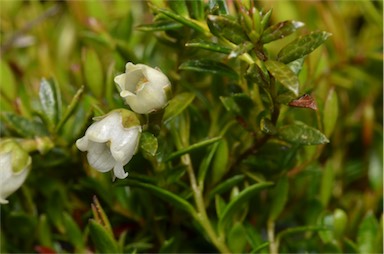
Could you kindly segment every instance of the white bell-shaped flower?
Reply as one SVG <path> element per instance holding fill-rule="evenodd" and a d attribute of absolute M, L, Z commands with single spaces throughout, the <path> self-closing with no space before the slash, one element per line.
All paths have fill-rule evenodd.
<path fill-rule="evenodd" d="M 120 179 L 124 179 L 128 176 L 123 167 L 129 162 L 137 150 L 140 138 L 141 130 L 140 122 L 134 113 L 130 111 L 122 109 L 119 109 L 111 112 L 105 116 L 96 118 L 97 121 L 92 124 L 87 130 L 84 137 L 81 138 L 76 141 L 76 146 L 82 151 L 87 151 L 87 158 L 90 165 L 97 170 L 101 172 L 107 172 L 113 169 L 114 176 Z"/>
<path fill-rule="evenodd" d="M 28 153 L 14 140 L 4 140 L 0 142 L 0 204 L 7 204 L 8 202 L 6 198 L 19 189 L 26 179 L 30 170 L 32 160 Z"/>
<path fill-rule="evenodd" d="M 134 112 L 141 114 L 147 114 L 164 108 L 168 102 L 168 94 L 170 94 L 171 84 L 168 78 L 161 71 L 142 64 L 134 64 L 129 61 L 126 65 L 126 72 L 115 77 L 114 80 L 119 87 L 120 91 L 120 96 L 124 98 L 126 102 Z"/>

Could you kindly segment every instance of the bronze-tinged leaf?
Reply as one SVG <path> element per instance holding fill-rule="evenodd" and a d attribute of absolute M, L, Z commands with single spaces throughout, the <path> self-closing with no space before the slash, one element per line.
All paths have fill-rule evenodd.
<path fill-rule="evenodd" d="M 308 94 L 304 94 L 304 95 L 290 102 L 288 105 L 294 107 L 308 108 L 312 109 L 316 111 L 317 110 L 317 106 L 316 102 L 312 96 Z"/>

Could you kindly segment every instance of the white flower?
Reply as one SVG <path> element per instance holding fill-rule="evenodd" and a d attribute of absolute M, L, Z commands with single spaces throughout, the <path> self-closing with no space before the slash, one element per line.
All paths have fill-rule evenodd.
<path fill-rule="evenodd" d="M 168 101 L 167 94 L 170 92 L 171 86 L 169 79 L 161 71 L 142 64 L 135 65 L 129 61 L 126 65 L 126 72 L 115 77 L 114 80 L 120 89 L 120 96 L 124 98 L 126 102 L 134 112 L 141 114 L 147 114 L 165 107 Z"/>
<path fill-rule="evenodd" d="M 131 111 L 120 109 L 111 112 L 105 116 L 95 119 L 99 120 L 91 125 L 87 130 L 84 137 L 81 138 L 76 141 L 76 146 L 82 151 L 87 151 L 87 158 L 90 165 L 97 170 L 101 172 L 107 172 L 113 169 L 114 176 L 118 178 L 123 179 L 128 176 L 123 167 L 130 161 L 137 149 L 139 142 L 141 131 L 140 123 L 135 114 Z"/>
<path fill-rule="evenodd" d="M 6 204 L 9 202 L 5 199 L 18 189 L 19 189 L 26 179 L 31 167 L 31 163 L 32 159 L 27 152 L 23 150 L 17 142 L 13 140 L 5 140 L 0 143 L 1 147 L 0 154 L 0 204 Z"/>

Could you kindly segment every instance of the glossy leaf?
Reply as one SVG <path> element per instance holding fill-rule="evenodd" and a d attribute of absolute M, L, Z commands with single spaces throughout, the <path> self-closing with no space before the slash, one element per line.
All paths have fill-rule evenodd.
<path fill-rule="evenodd" d="M 277 129 L 276 128 L 270 119 L 266 118 L 263 117 L 260 121 L 260 130 L 265 133 L 267 134 L 274 135 L 277 133 Z"/>
<path fill-rule="evenodd" d="M 40 122 L 34 120 L 30 120 L 22 116 L 17 115 L 9 112 L 3 112 L 1 115 L 1 119 L 13 130 L 17 132 L 20 136 L 25 137 L 31 137 L 47 135 L 49 133 L 48 132 L 44 125 Z"/>
<path fill-rule="evenodd" d="M 255 63 L 255 64 L 250 65 L 246 73 L 246 77 L 250 82 L 255 83 L 259 86 L 264 87 L 268 87 L 269 85 L 269 83 L 268 78 L 260 67 Z"/>
<path fill-rule="evenodd" d="M 117 183 L 117 186 L 126 186 L 137 187 L 142 188 L 150 192 L 154 195 L 158 197 L 180 209 L 185 211 L 191 215 L 194 216 L 196 212 L 195 211 L 194 207 L 187 201 L 179 196 L 167 190 L 152 184 L 137 181 L 135 180 L 127 179 Z"/>
<path fill-rule="evenodd" d="M 211 200 L 215 195 L 224 193 L 231 189 L 232 187 L 238 184 L 245 179 L 244 175 L 235 175 L 225 180 L 219 184 L 213 189 L 211 190 L 209 196 Z"/>
<path fill-rule="evenodd" d="M 147 132 L 143 132 L 141 135 L 140 140 L 140 147 L 143 152 L 153 157 L 154 155 L 155 157 L 158 148 L 158 144 L 157 139 L 152 133 Z"/>
<path fill-rule="evenodd" d="M 286 21 L 280 22 L 267 28 L 263 33 L 260 40 L 263 44 L 269 43 L 269 42 L 284 38 L 285 37 L 293 33 L 303 26 L 304 26 L 304 23 L 297 21 L 290 20 Z"/>
<path fill-rule="evenodd" d="M 238 78 L 238 74 L 230 67 L 220 62 L 218 62 L 213 60 L 204 59 L 200 60 L 190 60 L 185 62 L 180 65 L 179 69 L 184 70 L 189 70 L 193 71 L 202 72 L 218 75 L 227 76 L 236 79 Z"/>
<path fill-rule="evenodd" d="M 48 119 L 48 124 L 52 127 L 56 124 L 61 116 L 61 109 L 62 105 L 61 96 L 60 90 L 53 80 L 50 80 L 42 79 L 40 84 L 39 95 L 40 101 L 44 116 Z"/>
<path fill-rule="evenodd" d="M 299 93 L 299 81 L 297 77 L 288 66 L 280 62 L 271 60 L 266 60 L 265 65 L 268 70 L 277 81 L 279 82 L 287 89 L 296 97 L 298 97 Z"/>
<path fill-rule="evenodd" d="M 186 92 L 178 94 L 170 100 L 166 108 L 165 109 L 164 118 L 164 122 L 166 123 L 170 121 L 182 112 L 191 104 L 195 97 L 195 94 Z"/>
<path fill-rule="evenodd" d="M 170 18 L 180 23 L 197 31 L 200 32 L 204 33 L 205 31 L 205 29 L 198 23 L 187 17 L 182 16 L 170 10 L 166 9 L 160 8 L 152 4 L 150 4 L 150 8 L 154 10 L 156 12 L 161 13 Z"/>
<path fill-rule="evenodd" d="M 186 47 L 194 47 L 204 49 L 211 51 L 216 52 L 227 54 L 231 53 L 231 49 L 212 42 L 199 39 L 200 40 L 193 40 L 185 44 Z"/>
<path fill-rule="evenodd" d="M 207 22 L 209 27 L 211 31 L 215 36 L 222 37 L 237 45 L 242 43 L 248 40 L 248 39 L 247 35 L 243 32 L 242 28 L 238 22 L 236 20 L 229 16 L 224 16 L 208 15 L 208 19 Z"/>
<path fill-rule="evenodd" d="M 221 217 L 219 218 L 219 222 L 218 226 L 219 228 L 219 232 L 222 232 L 227 223 L 229 223 L 231 218 L 236 212 L 239 206 L 240 206 L 246 202 L 255 195 L 259 193 L 261 189 L 262 190 L 272 186 L 274 184 L 271 182 L 265 182 L 261 183 L 257 183 L 247 187 L 243 190 L 234 198 L 230 201 L 223 212 Z"/>
<path fill-rule="evenodd" d="M 278 61 L 285 63 L 288 63 L 305 56 L 313 51 L 323 43 L 324 43 L 331 34 L 327 32 L 321 31 L 317 32 L 314 32 L 304 36 L 299 37 L 290 43 L 280 50 L 278 54 Z"/>
<path fill-rule="evenodd" d="M 150 24 L 146 24 L 138 26 L 137 29 L 140 31 L 146 32 L 163 31 L 177 29 L 178 29 L 184 26 L 178 22 L 163 20 Z"/>
<path fill-rule="evenodd" d="M 289 184 L 287 176 L 281 176 L 276 185 L 273 191 L 272 202 L 271 209 L 269 213 L 269 220 L 274 221 L 275 221 L 283 210 L 287 202 L 289 193 Z"/>
<path fill-rule="evenodd" d="M 204 147 L 215 143 L 222 139 L 220 138 L 222 137 L 217 137 L 213 138 L 196 143 L 188 147 L 173 153 L 165 160 L 168 161 L 177 158 L 183 155 L 191 152 L 195 150 L 200 149 Z"/>
<path fill-rule="evenodd" d="M 281 127 L 278 133 L 279 137 L 286 141 L 294 144 L 309 145 L 315 145 L 329 143 L 329 141 L 323 133 L 322 133 L 318 130 L 303 123 L 299 122 L 298 122 L 293 123 L 293 124 Z"/>
<path fill-rule="evenodd" d="M 247 41 L 245 41 L 245 42 L 239 45 L 234 49 L 231 51 L 228 57 L 229 58 L 235 58 L 245 53 L 246 53 L 254 48 L 254 46 L 251 42 Z"/>
<path fill-rule="evenodd" d="M 111 234 L 101 225 L 97 222 L 95 220 L 91 219 L 89 222 L 89 228 L 90 236 L 95 247 L 98 252 L 103 253 L 121 253 L 121 251 L 120 251 L 117 243 Z"/>
<path fill-rule="evenodd" d="M 220 14 L 228 14 L 229 12 L 227 5 L 225 0 L 210 0 L 208 1 L 210 12 Z"/>

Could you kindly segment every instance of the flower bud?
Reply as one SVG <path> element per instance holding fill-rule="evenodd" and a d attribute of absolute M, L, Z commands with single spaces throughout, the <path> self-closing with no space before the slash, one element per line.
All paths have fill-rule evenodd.
<path fill-rule="evenodd" d="M 5 199 L 18 189 L 19 189 L 24 182 L 30 170 L 32 160 L 28 153 L 14 140 L 9 139 L 7 140 L 2 140 L 0 143 L 0 204 L 6 204 L 9 202 Z"/>
<path fill-rule="evenodd" d="M 166 106 L 168 101 L 167 95 L 170 91 L 171 85 L 169 80 L 161 71 L 142 64 L 135 65 L 129 61 L 126 65 L 126 72 L 115 77 L 114 80 L 120 89 L 120 96 L 124 98 L 126 102 L 134 112 L 141 114 L 147 114 L 161 109 Z"/>
<path fill-rule="evenodd" d="M 76 141 L 76 145 L 80 151 L 87 151 L 87 158 L 90 165 L 97 170 L 101 172 L 107 172 L 113 169 L 114 176 L 118 178 L 123 179 L 128 176 L 123 167 L 129 162 L 137 150 L 140 138 L 141 130 L 140 122 L 134 113 L 128 110 L 121 109 L 112 111 L 105 116 L 94 118 L 95 122 L 88 128 L 84 136 Z"/>

